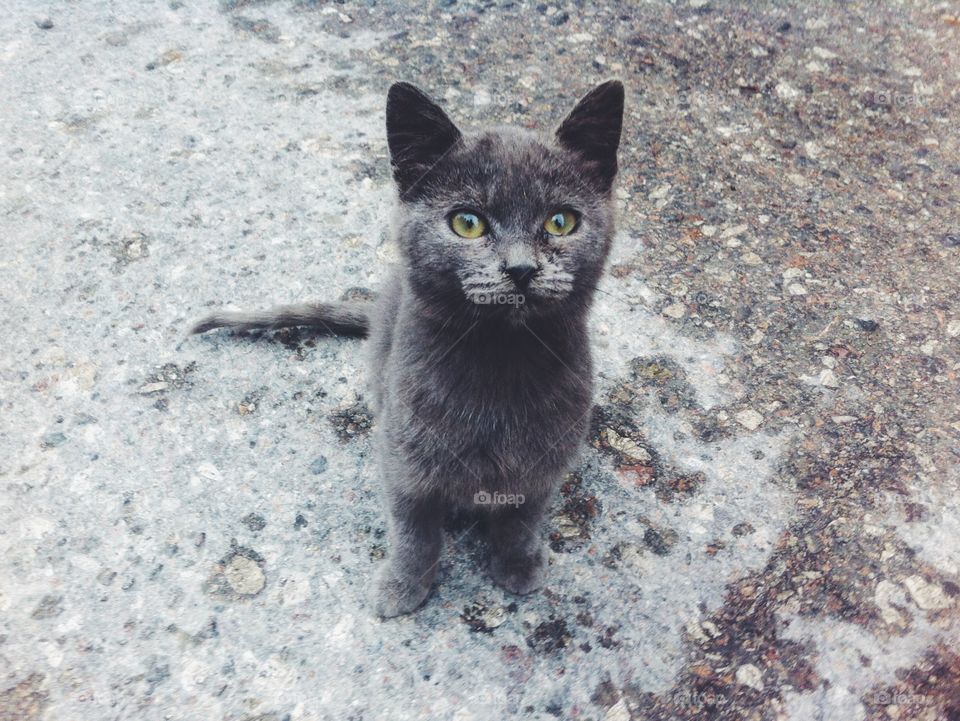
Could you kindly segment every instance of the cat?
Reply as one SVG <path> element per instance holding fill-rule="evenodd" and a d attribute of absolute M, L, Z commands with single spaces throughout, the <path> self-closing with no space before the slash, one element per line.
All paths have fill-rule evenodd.
<path fill-rule="evenodd" d="M 592 407 L 592 369 L 587 320 L 596 286 L 602 274 L 614 234 L 612 190 L 617 172 L 624 100 L 623 84 L 608 80 L 584 96 L 551 137 L 508 126 L 463 133 L 437 104 L 410 83 L 396 82 L 387 93 L 386 126 L 392 171 L 400 198 L 392 228 L 402 259 L 375 301 L 286 306 L 263 313 L 217 313 L 194 325 L 194 334 L 221 327 L 247 330 L 307 325 L 322 332 L 370 337 L 370 402 L 376 418 L 373 443 L 382 478 L 388 523 L 389 552 L 373 580 L 372 606 L 378 617 L 387 618 L 415 611 L 430 595 L 439 559 L 444 518 L 464 510 L 478 511 L 487 531 L 488 571 L 495 583 L 516 594 L 527 594 L 542 586 L 546 558 L 539 525 L 552 494 L 576 458 L 586 434 Z"/>

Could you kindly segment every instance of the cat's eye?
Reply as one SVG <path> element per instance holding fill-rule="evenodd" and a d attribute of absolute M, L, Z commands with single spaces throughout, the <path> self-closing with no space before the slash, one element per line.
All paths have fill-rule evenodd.
<path fill-rule="evenodd" d="M 570 210 L 559 210 L 545 220 L 543 226 L 547 233 L 554 236 L 565 236 L 571 233 L 575 229 L 578 219 L 577 214 Z"/>
<path fill-rule="evenodd" d="M 449 220 L 451 229 L 458 235 L 464 238 L 471 239 L 479 238 L 485 234 L 487 230 L 487 223 L 480 215 L 469 211 L 458 211 L 450 216 Z"/>

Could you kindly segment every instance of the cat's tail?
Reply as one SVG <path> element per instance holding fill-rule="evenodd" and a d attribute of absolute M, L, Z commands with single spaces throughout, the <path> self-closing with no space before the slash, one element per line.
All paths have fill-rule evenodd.
<path fill-rule="evenodd" d="M 244 312 L 224 311 L 207 316 L 191 327 L 189 334 L 197 334 L 218 328 L 227 328 L 240 331 L 269 330 L 298 326 L 307 327 L 332 335 L 366 337 L 369 332 L 371 302 L 344 301 L 333 303 L 309 303 L 281 306 L 262 312 Z"/>

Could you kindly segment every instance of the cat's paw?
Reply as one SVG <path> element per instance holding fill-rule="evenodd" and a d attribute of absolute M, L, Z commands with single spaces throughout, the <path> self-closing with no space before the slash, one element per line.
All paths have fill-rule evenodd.
<path fill-rule="evenodd" d="M 537 590 L 543 585 L 545 570 L 544 556 L 541 550 L 532 556 L 524 558 L 508 557 L 495 555 L 490 559 L 489 572 L 494 582 L 507 590 L 520 595 L 525 595 Z"/>
<path fill-rule="evenodd" d="M 387 562 L 376 573 L 373 584 L 373 594 L 372 603 L 375 615 L 381 618 L 386 619 L 409 613 L 417 609 L 426 599 L 431 589 L 431 582 L 420 579 L 413 579 L 405 578 L 400 574 Z"/>

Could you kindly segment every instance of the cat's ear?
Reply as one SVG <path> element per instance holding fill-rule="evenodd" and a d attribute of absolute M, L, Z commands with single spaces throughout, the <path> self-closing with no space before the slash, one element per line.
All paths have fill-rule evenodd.
<path fill-rule="evenodd" d="M 556 132 L 558 143 L 577 153 L 587 164 L 589 175 L 596 181 L 603 192 L 609 192 L 617 172 L 617 152 L 621 136 L 624 99 L 624 89 L 621 82 L 613 80 L 597 86 L 581 100 L 562 123 Z"/>
<path fill-rule="evenodd" d="M 387 137 L 394 177 L 403 198 L 429 170 L 461 137 L 461 133 L 441 108 L 414 85 L 403 82 L 399 82 L 392 85 L 388 92 L 386 112 Z"/>

